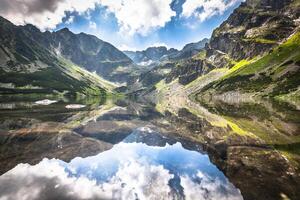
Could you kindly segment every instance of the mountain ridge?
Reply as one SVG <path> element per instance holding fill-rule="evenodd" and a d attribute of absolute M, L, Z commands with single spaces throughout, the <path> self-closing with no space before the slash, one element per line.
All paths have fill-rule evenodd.
<path fill-rule="evenodd" d="M 57 55 L 52 49 L 46 46 L 51 43 L 50 31 L 42 32 L 33 25 L 16 26 L 4 18 L 0 17 L 0 34 L 1 32 L 0 41 L 0 67 L 1 84 L 0 89 L 2 94 L 34 93 L 47 94 L 63 94 L 70 93 L 74 94 L 93 95 L 105 94 L 105 91 L 110 91 L 114 87 L 110 83 L 104 82 L 97 76 L 80 67 L 61 55 Z"/>
<path fill-rule="evenodd" d="M 168 49 L 168 48 L 164 46 L 152 47 L 148 47 L 147 49 L 139 51 L 123 51 L 126 55 L 132 59 L 136 64 L 145 65 L 152 65 L 156 64 L 157 65 L 161 63 L 161 62 L 172 61 L 176 61 L 188 58 L 193 56 L 200 52 L 200 50 L 204 48 L 206 43 L 210 40 L 206 38 L 203 39 L 197 42 L 191 43 L 186 44 L 181 50 L 179 50 L 172 48 Z"/>
<path fill-rule="evenodd" d="M 47 31 L 38 35 L 39 36 L 35 38 L 40 44 L 53 51 L 57 54 L 66 58 L 70 60 L 74 63 L 87 70 L 91 72 L 96 72 L 100 76 L 111 81 L 116 81 L 116 79 L 111 75 L 116 68 L 120 66 L 129 66 L 133 64 L 130 58 L 129 58 L 110 43 L 104 41 L 93 35 L 88 34 L 84 33 L 80 33 L 76 34 L 72 32 L 67 28 L 64 28 L 57 31 L 51 32 Z M 25 25 L 24 28 L 34 29 L 32 25 Z M 48 37 L 45 41 L 44 37 Z"/>

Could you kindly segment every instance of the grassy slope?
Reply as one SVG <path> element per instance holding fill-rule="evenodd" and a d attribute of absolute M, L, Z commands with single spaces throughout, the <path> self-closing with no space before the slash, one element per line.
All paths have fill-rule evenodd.
<path fill-rule="evenodd" d="M 106 91 L 111 91 L 114 87 L 113 85 L 103 81 L 97 76 L 79 67 L 67 60 L 61 58 L 52 61 L 54 62 L 48 67 L 32 73 L 7 72 L 1 71 L 0 75 L 0 79 L 2 83 L 13 83 L 16 87 L 13 89 L 0 88 L 0 92 L 3 94 L 28 93 L 42 93 L 46 94 L 57 93 L 63 93 L 68 92 L 73 94 L 90 95 L 104 95 Z M 32 88 L 23 88 L 28 85 L 32 85 Z M 37 87 L 37 89 L 33 87 Z"/>
<path fill-rule="evenodd" d="M 255 58 L 249 61 L 244 60 L 239 62 L 230 70 L 228 74 L 216 81 L 206 86 L 201 92 L 222 93 L 232 91 L 239 91 L 243 93 L 257 93 L 263 96 L 267 95 L 270 96 L 275 96 L 293 92 L 297 89 L 300 84 L 300 72 L 299 67 L 300 63 L 300 32 L 298 32 L 292 36 L 285 42 L 272 50 L 269 54 L 265 55 L 260 58 Z"/>
<path fill-rule="evenodd" d="M 4 19 L 0 19 L 1 26 L 0 47 L 1 56 L 4 61 L 0 67 L 0 94 L 30 94 L 34 93 L 43 94 L 63 94 L 67 93 L 85 95 L 102 95 L 106 93 L 106 91 L 112 91 L 116 86 L 100 78 L 100 77 L 81 68 L 65 58 L 53 54 L 51 50 L 46 48 L 34 39 L 39 37 L 42 41 L 48 39 L 37 30 L 19 26 L 15 26 Z"/>

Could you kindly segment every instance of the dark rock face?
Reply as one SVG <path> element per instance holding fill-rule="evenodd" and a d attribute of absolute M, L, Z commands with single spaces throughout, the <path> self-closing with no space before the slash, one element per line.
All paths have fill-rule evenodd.
<path fill-rule="evenodd" d="M 171 71 L 174 67 L 174 63 L 169 62 L 171 63 L 166 63 L 159 65 L 148 71 L 144 73 L 143 73 L 136 78 L 138 78 L 138 82 L 143 86 L 141 87 L 148 87 L 149 89 L 154 85 L 160 81 L 165 78 L 168 73 L 164 73 L 164 71 L 168 71 L 167 72 Z M 133 82 L 132 84 L 134 84 Z"/>
<path fill-rule="evenodd" d="M 149 58 L 150 59 L 154 60 L 158 60 L 164 55 L 168 54 L 169 52 L 167 48 L 165 47 L 150 47 L 145 50 L 145 56 Z M 173 50 L 169 51 L 172 52 L 173 52 Z"/>
<path fill-rule="evenodd" d="M 99 75 L 105 78 L 113 81 L 117 81 L 112 75 L 112 73 L 117 67 L 122 66 L 128 66 L 132 64 L 132 60 L 112 45 L 99 39 L 95 36 L 86 34 L 85 33 L 75 34 L 70 31 L 66 28 L 65 28 L 53 33 L 48 32 L 42 33 L 42 37 L 36 38 L 40 43 L 45 45 L 49 49 L 50 49 L 57 54 L 65 57 L 73 62 L 78 65 L 86 69 L 91 72 L 95 72 Z"/>
<path fill-rule="evenodd" d="M 240 7 L 235 10 L 226 21 L 221 24 L 221 26 L 214 30 L 211 40 L 208 46 L 208 49 L 213 49 L 221 51 L 229 55 L 232 59 L 237 60 L 254 57 L 268 51 L 279 42 L 292 34 L 297 25 L 297 24 L 294 20 L 298 18 L 300 14 L 300 8 L 293 5 L 291 0 L 282 0 L 284 1 L 270 0 L 257 1 L 255 0 L 248 0 L 240 5 Z M 208 53 L 208 57 L 212 55 Z"/>
<path fill-rule="evenodd" d="M 178 63 L 167 76 L 166 79 L 167 84 L 178 77 L 179 79 L 179 83 L 185 85 L 196 79 L 198 76 L 202 74 L 204 70 L 203 66 L 203 61 L 201 60 L 196 60 L 190 59 L 180 63 Z"/>
<path fill-rule="evenodd" d="M 101 76 L 110 79 L 111 75 L 110 74 L 116 67 L 121 66 L 126 66 L 132 64 L 132 62 L 127 56 L 112 45 L 97 38 L 97 37 L 83 33 L 78 34 L 74 34 L 71 32 L 66 33 L 62 30 L 57 32 L 53 33 L 54 41 L 54 46 L 61 49 L 62 54 L 67 57 L 75 63 L 83 67 L 92 72 L 95 71 Z"/>

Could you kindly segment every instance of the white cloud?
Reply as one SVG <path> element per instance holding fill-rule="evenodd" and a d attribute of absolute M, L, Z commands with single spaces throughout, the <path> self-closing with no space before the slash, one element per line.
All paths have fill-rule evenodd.
<path fill-rule="evenodd" d="M 131 35 L 138 33 L 142 35 L 146 35 L 152 30 L 160 27 L 164 27 L 167 22 L 171 20 L 171 17 L 177 15 L 170 7 L 172 0 L 151 0 L 153 1 L 145 0 L 101 0 L 101 4 L 107 7 L 110 12 L 114 13 L 118 21 L 122 33 L 125 33 Z"/>
<path fill-rule="evenodd" d="M 240 2 L 242 1 L 240 0 L 186 0 L 186 1 L 183 5 L 183 10 L 181 15 L 187 18 L 193 16 L 197 17 L 201 22 L 202 22 L 210 18 L 215 15 L 220 15 L 224 13 L 227 9 L 235 5 Z"/>
<path fill-rule="evenodd" d="M 191 179 L 191 177 L 185 176 L 181 176 L 181 184 L 184 189 L 184 194 L 187 200 L 199 199 L 200 200 L 208 199 L 227 200 L 239 200 L 243 199 L 239 190 L 236 190 L 232 184 L 226 181 L 225 184 L 221 180 L 217 178 L 213 178 L 199 171 L 196 176 L 197 177 L 192 177 L 197 179 L 199 180 L 196 182 Z"/>
<path fill-rule="evenodd" d="M 157 43 L 154 43 L 148 47 L 167 47 L 168 49 L 168 45 L 164 43 L 160 42 L 155 42 Z"/>
<path fill-rule="evenodd" d="M 81 15 L 95 9 L 96 5 L 100 5 L 106 7 L 108 11 L 114 14 L 118 22 L 120 28 L 120 32 L 124 34 L 125 33 L 131 35 L 138 33 L 146 36 L 150 31 L 163 26 L 176 14 L 170 7 L 171 0 L 112 0 L 50 0 L 46 1 L 40 0 L 17 0 L 13 1 L 9 0 L 0 0 L 0 15 L 1 15 L 14 23 L 18 25 L 23 25 L 27 23 L 30 23 L 38 27 L 43 30 L 49 29 L 53 29 L 62 22 L 62 19 L 66 16 L 66 12 L 76 12 Z"/>
<path fill-rule="evenodd" d="M 124 163 L 113 178 L 108 182 L 103 184 L 102 187 L 104 191 L 116 191 L 113 196 L 109 196 L 110 198 L 117 199 L 135 199 L 137 195 L 138 199 L 157 199 L 158 196 L 162 199 L 169 199 L 169 195 L 171 190 L 168 184 L 169 180 L 173 178 L 173 175 L 170 174 L 168 170 L 164 169 L 161 165 L 158 166 L 146 164 L 142 164 L 136 161 L 132 160 L 130 162 Z"/>
<path fill-rule="evenodd" d="M 125 199 L 136 199 L 137 196 L 140 199 L 156 199 L 160 197 L 168 200 L 171 190 L 167 182 L 174 177 L 168 171 L 161 166 L 150 165 L 148 164 L 145 165 L 133 160 L 122 164 L 116 174 L 107 181 L 103 183 L 97 183 L 96 179 L 90 178 L 86 175 L 82 175 L 78 177 L 69 175 L 66 170 L 72 171 L 72 168 L 66 169 L 57 161 L 44 159 L 39 165 L 32 166 L 25 164 L 21 164 L 1 177 L 0 178 L 0 182 L 2 186 L 5 185 L 5 187 L 0 187 L 1 196 L 0 197 L 1 200 L 10 199 L 32 200 L 45 198 L 50 199 Z"/>
<path fill-rule="evenodd" d="M 50 29 L 54 29 L 58 24 L 62 22 L 62 19 L 66 16 L 66 12 L 76 12 L 82 14 L 90 9 L 94 9 L 98 0 L 49 0 L 45 1 L 41 0 L 18 0 L 14 1 L 8 0 L 0 0 L 0 14 L 9 20 L 18 25 L 23 25 L 29 23 L 35 25 L 39 28 L 43 30 Z"/>

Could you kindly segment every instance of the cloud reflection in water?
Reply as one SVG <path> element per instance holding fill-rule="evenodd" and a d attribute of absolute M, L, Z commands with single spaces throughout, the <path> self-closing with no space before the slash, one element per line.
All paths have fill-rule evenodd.
<path fill-rule="evenodd" d="M 228 199 L 232 200 L 237 199 L 242 199 L 240 191 L 233 186 L 226 178 L 209 160 L 208 156 L 197 152 L 184 149 L 180 143 L 160 147 L 148 146 L 142 143 L 119 143 L 109 150 L 92 157 L 82 158 L 75 158 L 69 163 L 64 162 L 56 159 L 44 159 L 39 164 L 32 166 L 28 164 L 20 164 L 2 176 L 0 178 L 0 200 L 11 199 L 159 199 L 181 199 L 184 195 L 186 199 Z"/>

